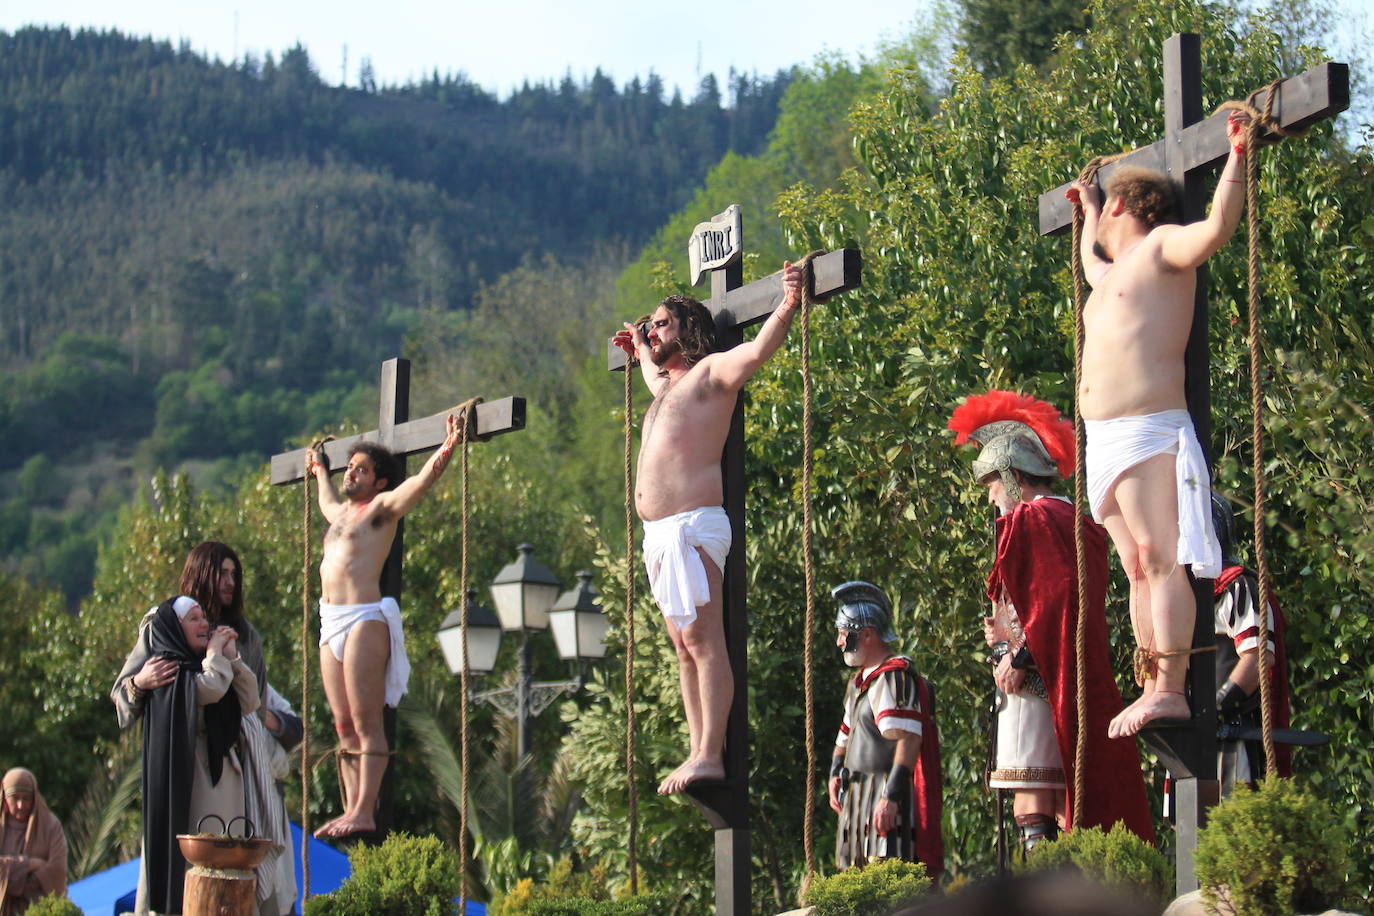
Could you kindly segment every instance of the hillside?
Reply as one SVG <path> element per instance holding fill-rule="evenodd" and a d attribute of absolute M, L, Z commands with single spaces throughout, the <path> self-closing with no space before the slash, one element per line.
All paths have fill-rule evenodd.
<path fill-rule="evenodd" d="M 151 469 L 198 461 L 211 485 L 298 436 L 362 412 L 378 361 L 400 352 L 407 333 L 472 309 L 480 291 L 526 260 L 552 255 L 576 263 L 628 257 L 689 196 L 724 153 L 762 150 L 791 74 L 732 78 L 728 103 L 710 76 L 691 100 L 668 95 L 655 75 L 618 87 L 599 72 L 585 82 L 527 85 L 503 100 L 456 75 L 398 87 L 339 88 L 324 84 L 303 49 L 226 66 L 169 44 L 107 32 L 31 28 L 0 36 L 0 335 L 0 434 L 12 445 L 0 458 L 11 496 L 0 507 L 0 556 L 8 567 L 63 586 L 71 599 L 86 589 L 96 529 Z M 91 462 L 121 467 L 114 479 L 99 475 Z"/>

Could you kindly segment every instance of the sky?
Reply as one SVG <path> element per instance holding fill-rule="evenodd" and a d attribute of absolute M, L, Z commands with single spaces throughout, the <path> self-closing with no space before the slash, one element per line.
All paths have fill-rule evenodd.
<path fill-rule="evenodd" d="M 0 29 L 10 32 L 24 25 L 114 28 L 129 34 L 188 42 L 193 49 L 228 62 L 249 53 L 275 55 L 300 42 L 327 83 L 356 85 L 362 58 L 369 58 L 379 84 L 399 84 L 423 78 L 437 69 L 441 74 L 462 71 L 471 80 L 504 96 L 523 82 L 556 81 L 569 71 L 579 81 L 599 67 L 619 85 L 653 70 L 690 98 L 704 73 L 713 72 L 723 83 L 731 67 L 764 75 L 812 59 L 825 48 L 850 55 L 872 52 L 885 36 L 896 40 L 906 34 L 931 0 L 848 0 L 836 4 L 774 0 L 718 0 L 711 2 L 674 0 L 390 0 L 382 3 L 347 0 L 0 0 Z"/>

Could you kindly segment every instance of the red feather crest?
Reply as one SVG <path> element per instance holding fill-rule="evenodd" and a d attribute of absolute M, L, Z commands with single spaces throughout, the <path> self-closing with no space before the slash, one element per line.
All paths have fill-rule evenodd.
<path fill-rule="evenodd" d="M 1010 420 L 1025 424 L 1036 434 L 1059 469 L 1061 476 L 1068 478 L 1074 471 L 1074 425 L 1061 417 L 1060 411 L 1048 403 L 1023 394 L 991 389 L 986 395 L 970 397 L 955 410 L 948 423 L 948 428 L 958 433 L 955 442 L 956 446 L 965 444 L 976 430 L 990 423 Z"/>

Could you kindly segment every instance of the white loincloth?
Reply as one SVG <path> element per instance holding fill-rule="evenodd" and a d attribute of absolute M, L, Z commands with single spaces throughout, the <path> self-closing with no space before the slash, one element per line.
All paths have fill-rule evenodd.
<path fill-rule="evenodd" d="M 1102 522 L 1101 509 L 1121 474 L 1160 454 L 1175 455 L 1177 502 L 1179 529 L 1176 558 L 1179 565 L 1191 565 L 1194 575 L 1200 578 L 1215 578 L 1222 570 L 1220 547 L 1212 526 L 1210 500 L 1210 483 L 1204 457 L 1187 410 L 1175 409 L 1151 414 L 1085 422 L 1087 445 L 1085 460 L 1089 503 L 1095 520 Z"/>
<path fill-rule="evenodd" d="M 384 597 L 378 602 L 348 605 L 332 605 L 320 600 L 321 633 L 319 645 L 324 648 L 327 644 L 336 659 L 342 663 L 345 644 L 349 633 L 354 626 L 364 621 L 379 620 L 387 623 L 390 640 L 390 651 L 385 674 L 385 705 L 395 707 L 407 690 L 410 666 L 405 649 L 399 608 L 394 598 Z"/>
<path fill-rule="evenodd" d="M 1047 701 L 1033 693 L 1021 691 L 1003 696 L 1003 708 L 998 712 L 996 766 L 989 776 L 989 785 L 994 788 L 1015 789 L 1064 789 L 1065 777 L 1062 760 L 1056 738 L 1052 713 Z"/>
<path fill-rule="evenodd" d="M 658 520 L 645 522 L 643 546 L 646 569 L 653 594 L 664 616 L 681 629 L 688 626 L 697 619 L 696 606 L 710 602 L 710 591 L 706 570 L 695 548 L 700 547 L 722 572 L 731 544 L 732 534 L 728 518 L 722 506 L 711 506 L 679 513 Z"/>

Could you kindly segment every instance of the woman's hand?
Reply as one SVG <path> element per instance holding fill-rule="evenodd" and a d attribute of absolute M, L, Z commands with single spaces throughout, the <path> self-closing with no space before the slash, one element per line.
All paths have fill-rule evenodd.
<path fill-rule="evenodd" d="M 234 629 L 228 626 L 220 626 L 215 628 L 210 637 L 208 650 L 217 652 L 232 660 L 238 658 L 237 644 L 236 642 L 238 634 Z"/>

